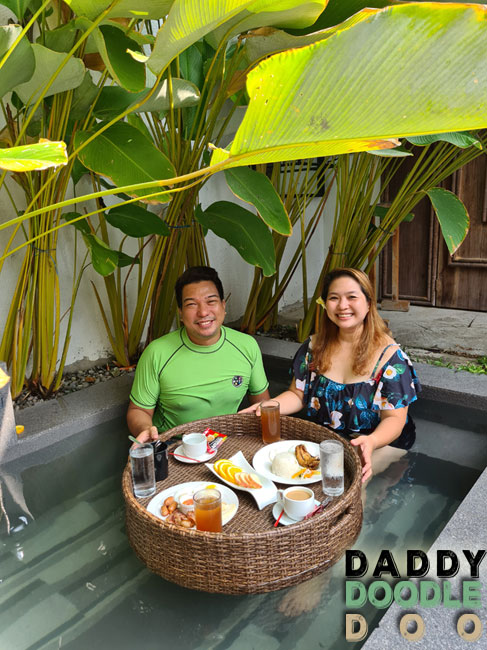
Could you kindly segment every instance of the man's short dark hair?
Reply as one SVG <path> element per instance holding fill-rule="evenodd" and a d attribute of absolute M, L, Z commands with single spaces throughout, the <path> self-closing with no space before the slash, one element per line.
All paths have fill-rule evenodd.
<path fill-rule="evenodd" d="M 194 283 L 205 281 L 209 281 L 213 283 L 217 289 L 220 299 L 224 300 L 224 293 L 222 284 L 215 269 L 207 266 L 195 266 L 187 269 L 177 280 L 175 286 L 175 293 L 178 307 L 182 308 L 182 294 L 184 286 Z"/>

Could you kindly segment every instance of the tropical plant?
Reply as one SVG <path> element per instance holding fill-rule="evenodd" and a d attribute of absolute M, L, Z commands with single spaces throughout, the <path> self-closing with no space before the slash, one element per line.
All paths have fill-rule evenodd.
<path fill-rule="evenodd" d="M 306 249 L 323 215 L 324 208 L 333 185 L 335 158 L 329 158 L 316 161 L 311 160 L 274 163 L 268 166 L 267 173 L 283 202 L 293 227 L 299 225 L 299 237 L 296 241 L 294 252 L 290 254 L 284 272 L 280 271 L 284 254 L 289 245 L 289 238 L 274 231 L 272 235 L 274 244 L 276 263 L 276 273 L 266 278 L 261 268 L 255 267 L 253 281 L 250 289 L 246 308 L 240 324 L 241 331 L 255 333 L 260 327 L 266 331 L 277 324 L 278 303 L 297 269 L 301 266 L 302 282 L 303 309 L 307 310 L 308 306 L 307 292 L 308 288 Z"/>
<path fill-rule="evenodd" d="M 257 238 L 250 217 L 233 218 L 233 226 L 221 206 L 187 212 L 186 205 L 195 205 L 196 187 L 217 172 L 247 165 L 396 148 L 397 137 L 485 127 L 487 88 L 484 65 L 486 46 L 485 9 L 480 5 L 409 3 L 360 12 L 336 25 L 309 35 L 294 36 L 262 27 L 300 27 L 311 24 L 328 3 L 291 0 L 240 0 L 161 3 L 147 0 L 135 15 L 128 0 L 115 3 L 71 0 L 65 20 L 70 28 L 62 33 L 82 34 L 68 50 L 67 60 L 86 42 L 85 51 L 101 57 L 103 71 L 84 122 L 71 140 L 70 163 L 81 161 L 96 177 L 96 191 L 81 198 L 98 201 L 90 215 L 106 211 L 101 197 L 119 195 L 122 202 L 154 201 L 175 211 L 170 235 L 156 242 L 149 282 L 156 282 L 149 298 L 152 308 L 152 331 L 163 310 L 156 311 L 162 296 L 168 295 L 177 267 L 205 257 L 201 226 L 191 227 L 193 213 L 203 226 L 227 233 L 229 240 L 243 241 L 231 231 L 250 232 L 247 241 Z M 203 73 L 198 106 L 186 109 L 175 108 L 175 78 L 193 71 L 202 47 L 205 51 L 196 67 Z M 145 173 L 129 144 L 136 131 L 149 135 L 167 161 L 157 174 Z M 243 118 L 231 144 L 214 149 L 210 160 L 205 154 L 225 132 L 223 113 L 230 98 L 232 112 L 244 101 Z M 54 203 L 38 208 L 32 200 L 25 213 L 1 227 L 15 226 L 44 212 L 55 213 L 81 200 L 65 199 L 52 193 Z M 147 103 L 165 91 L 169 106 L 148 125 L 134 116 Z M 83 222 L 86 236 L 99 231 L 106 246 L 103 217 L 98 228 L 79 212 L 70 223 Z M 253 249 L 258 258 L 251 260 L 270 272 L 268 257 L 274 255 L 271 246 Z M 118 156 L 103 153 L 116 151 L 120 139 L 132 155 L 123 155 L 124 165 L 117 165 Z M 148 303 L 144 302 L 132 317 L 140 332 Z M 277 227 L 286 235 L 290 228 L 281 210 Z M 146 20 L 162 19 L 155 38 Z M 179 239 L 192 238 L 191 246 L 175 246 L 177 230 Z M 37 192 L 43 192 L 55 182 L 56 172 Z M 114 319 L 123 312 L 118 295 Z M 101 189 L 108 176 L 116 186 Z M 156 76 L 147 82 L 142 75 L 149 70 Z M 239 186 L 246 172 L 235 170 Z M 46 228 L 50 232 L 65 224 L 55 223 Z M 127 50 L 137 65 L 128 66 Z M 46 234 L 29 236 L 29 244 Z M 101 88 L 108 79 L 114 88 Z M 126 103 L 127 91 L 132 93 L 132 102 Z M 178 202 L 183 216 L 171 205 Z M 257 54 L 250 47 L 261 43 Z M 82 78 L 91 89 L 90 79 Z M 118 107 L 116 116 L 109 108 Z"/>
<path fill-rule="evenodd" d="M 392 193 L 389 189 L 392 182 L 398 175 L 407 157 L 384 157 L 367 154 L 352 154 L 337 158 L 336 193 L 334 224 L 330 245 L 312 298 L 298 326 L 298 340 L 305 340 L 318 325 L 322 312 L 317 302 L 321 294 L 323 277 L 330 271 L 341 266 L 360 268 L 370 272 L 378 256 L 394 232 L 402 222 L 413 219 L 415 206 L 426 196 L 430 199 L 450 254 L 454 253 L 462 243 L 468 231 L 469 220 L 466 208 L 455 194 L 439 185 L 454 172 L 478 156 L 486 154 L 487 134 L 452 133 L 404 139 L 402 150 L 416 157 L 396 192 Z M 383 199 L 385 195 L 391 198 L 385 205 Z"/>

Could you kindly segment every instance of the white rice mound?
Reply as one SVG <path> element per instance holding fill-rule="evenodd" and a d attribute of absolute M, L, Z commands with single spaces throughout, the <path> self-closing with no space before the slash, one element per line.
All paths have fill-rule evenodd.
<path fill-rule="evenodd" d="M 302 469 L 298 462 L 294 453 L 290 451 L 277 453 L 272 462 L 271 470 L 274 475 L 286 478 L 291 478 L 301 469 Z"/>

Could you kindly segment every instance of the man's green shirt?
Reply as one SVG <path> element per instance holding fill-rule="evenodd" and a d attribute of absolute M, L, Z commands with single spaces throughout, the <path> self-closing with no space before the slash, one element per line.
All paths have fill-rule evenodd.
<path fill-rule="evenodd" d="M 247 391 L 255 395 L 263 392 L 269 388 L 258 343 L 251 336 L 222 326 L 220 340 L 211 346 L 200 346 L 193 343 L 189 338 L 184 327 L 168 334 L 150 343 L 138 362 L 130 398 L 134 404 L 146 409 L 154 409 L 153 424 L 161 431 L 195 420 L 220 415 L 235 413 Z"/>

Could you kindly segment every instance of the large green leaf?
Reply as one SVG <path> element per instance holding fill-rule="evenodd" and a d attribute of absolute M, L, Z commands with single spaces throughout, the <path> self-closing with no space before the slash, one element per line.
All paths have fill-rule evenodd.
<path fill-rule="evenodd" d="M 131 257 L 120 251 L 112 249 L 95 235 L 83 233 L 83 237 L 90 252 L 93 267 L 97 272 L 103 276 L 107 276 L 113 273 L 116 268 L 130 265 L 134 263 L 140 263 L 140 259 Z"/>
<path fill-rule="evenodd" d="M 67 164 L 67 159 L 66 146 L 64 142 L 49 141 L 41 139 L 39 143 L 22 146 L 0 149 L 0 169 L 4 169 L 16 172 L 25 172 L 50 168 Z"/>
<path fill-rule="evenodd" d="M 225 171 L 225 178 L 231 190 L 237 197 L 254 206 L 262 219 L 268 226 L 277 232 L 284 235 L 291 235 L 292 231 L 291 223 L 281 198 L 268 177 L 264 174 L 253 170 L 247 167 L 240 167 Z"/>
<path fill-rule="evenodd" d="M 158 112 L 170 110 L 171 104 L 173 108 L 182 108 L 194 106 L 200 101 L 200 93 L 197 87 L 192 83 L 184 79 L 174 78 L 171 81 L 172 87 L 169 93 L 168 81 L 164 80 L 158 87 L 148 100 L 135 110 L 135 112 Z M 140 93 L 132 103 L 138 103 L 143 96 L 147 94 L 145 90 L 144 93 Z"/>
<path fill-rule="evenodd" d="M 79 86 L 83 81 L 85 73 L 85 67 L 80 59 L 73 57 L 70 58 L 55 77 L 53 82 L 44 94 L 43 90 L 52 79 L 55 72 L 65 59 L 67 55 L 50 50 L 39 44 L 36 43 L 31 46 L 35 57 L 35 71 L 31 78 L 26 82 L 16 86 L 15 91 L 24 104 L 34 103 L 42 93 L 47 97 L 64 91 L 71 90 Z"/>
<path fill-rule="evenodd" d="M 452 132 L 452 133 L 433 134 L 421 136 L 415 136 L 407 138 L 410 143 L 417 146 L 426 146 L 436 142 L 442 141 L 447 142 L 461 148 L 466 148 L 474 146 L 482 150 L 482 144 L 477 137 L 469 133 Z"/>
<path fill-rule="evenodd" d="M 208 35 L 209 42 L 215 47 L 224 39 L 247 31 L 256 28 L 271 26 L 291 28 L 301 28 L 313 25 L 327 5 L 329 0 L 309 0 L 305 3 L 301 0 L 289 0 L 285 2 L 273 0 L 257 0 L 237 16 L 218 27 Z"/>
<path fill-rule="evenodd" d="M 61 215 L 66 221 L 70 222 L 72 226 L 83 234 L 88 235 L 92 234 L 88 221 L 84 218 L 80 218 L 82 215 L 76 212 L 68 212 Z"/>
<path fill-rule="evenodd" d="M 111 5 L 113 5 L 108 15 L 110 18 L 125 17 L 139 19 L 161 19 L 165 17 L 174 0 L 144 0 L 140 7 L 132 0 L 120 0 L 116 3 L 111 0 L 64 0 L 78 16 L 85 16 L 92 20 L 98 16 Z"/>
<path fill-rule="evenodd" d="M 132 237 L 143 237 L 154 234 L 165 236 L 170 235 L 170 230 L 163 220 L 153 213 L 135 204 L 126 204 L 114 208 L 108 211 L 105 216 L 107 221 L 113 226 L 121 230 L 123 233 Z"/>
<path fill-rule="evenodd" d="M 176 175 L 174 167 L 167 157 L 158 150 L 139 130 L 126 123 L 120 122 L 110 127 L 98 136 L 81 150 L 78 155 L 81 161 L 88 169 L 112 179 L 116 186 L 122 186 L 170 178 Z M 143 199 L 149 194 L 155 193 L 153 189 L 135 191 L 133 195 L 152 203 L 168 202 L 171 195 L 162 193 L 158 196 L 150 199 Z M 75 148 L 79 148 L 94 132 L 78 132 L 75 136 Z"/>
<path fill-rule="evenodd" d="M 32 2 L 33 4 L 33 0 L 2 0 L 1 4 L 9 8 L 15 15 L 19 20 L 22 20 L 27 9 Z"/>
<path fill-rule="evenodd" d="M 74 91 L 70 111 L 70 118 L 74 120 L 79 120 L 85 118 L 94 101 L 98 94 L 99 90 L 93 81 L 90 72 L 86 71 L 83 81 Z"/>
<path fill-rule="evenodd" d="M 78 29 L 73 19 L 67 23 L 55 29 L 49 30 L 43 30 L 36 41 L 53 51 L 68 53 L 72 49 L 76 42 L 78 37 Z"/>
<path fill-rule="evenodd" d="M 314 31 L 325 29 L 332 26 L 338 25 L 354 14 L 366 8 L 383 8 L 387 6 L 400 4 L 401 0 L 329 0 L 327 7 L 312 26 Z M 307 29 L 303 29 L 299 32 L 310 31 Z"/>
<path fill-rule="evenodd" d="M 144 64 L 137 61 L 127 52 L 128 49 L 133 50 L 138 49 L 137 43 L 132 39 L 125 35 L 123 31 L 119 28 L 111 25 L 103 25 L 95 30 L 93 34 L 98 51 L 102 58 L 105 65 L 109 71 L 112 77 L 120 86 L 133 93 L 139 92 L 145 88 L 145 68 Z"/>
<path fill-rule="evenodd" d="M 219 150 L 213 154 L 212 163 L 227 160 L 227 166 L 323 156 L 391 147 L 393 137 L 476 129 L 487 126 L 487 9 L 482 5 L 425 3 L 412 3 L 375 10 L 365 10 L 348 21 L 331 37 L 314 45 L 278 54 L 262 62 L 248 75 L 247 88 L 251 102 L 229 152 Z"/>
<path fill-rule="evenodd" d="M 166 20 L 157 35 L 153 50 L 148 60 L 148 67 L 157 75 L 164 69 L 173 58 L 221 24 L 236 15 L 243 9 L 252 4 L 255 0 L 206 0 L 202 2 L 198 0 L 175 0 L 168 15 Z"/>
<path fill-rule="evenodd" d="M 95 115 L 101 119 L 109 119 L 118 115 L 130 106 L 137 104 L 148 94 L 149 88 L 140 93 L 131 93 L 124 89 L 117 86 L 106 86 L 102 90 L 94 108 Z M 195 85 L 183 79 L 173 78 L 172 83 L 172 106 L 177 109 L 196 105 L 200 99 L 200 94 Z M 148 100 L 135 109 L 135 113 L 148 112 L 159 112 L 169 110 L 171 104 L 167 80 L 163 81 Z"/>
<path fill-rule="evenodd" d="M 222 31 L 218 35 L 217 40 L 238 26 L 237 32 L 245 31 L 255 26 L 295 24 L 312 24 L 328 1 L 328 0 L 276 0 L 204 0 L 175 0 L 166 20 L 157 35 L 153 50 L 148 60 L 149 67 L 155 74 L 159 74 L 173 58 L 200 39 L 221 27 Z"/>
<path fill-rule="evenodd" d="M 245 58 L 248 64 L 258 61 L 270 55 L 290 49 L 301 47 L 312 44 L 329 37 L 334 34 L 336 30 L 325 30 L 306 35 L 298 36 L 290 34 L 285 31 L 271 28 L 253 30 L 245 40 Z"/>
<path fill-rule="evenodd" d="M 431 201 L 440 225 L 441 230 L 449 251 L 452 256 L 466 237 L 469 227 L 469 217 L 466 209 L 463 203 L 456 195 L 449 191 L 442 188 L 431 188 L 427 193 Z"/>
<path fill-rule="evenodd" d="M 273 275 L 276 271 L 275 262 L 275 251 L 271 233 L 259 217 L 234 203 L 222 201 L 211 204 L 204 212 L 199 205 L 195 212 L 195 216 L 199 223 L 206 228 L 211 230 L 218 236 L 224 239 L 235 248 L 245 261 L 253 265 L 262 268 L 265 276 Z"/>
<path fill-rule="evenodd" d="M 24 36 L 11 52 L 8 58 L 0 69 L 0 97 L 3 97 L 20 83 L 27 82 L 31 77 L 34 72 L 35 66 L 35 57 L 30 43 L 26 37 Z M 22 30 L 19 25 L 10 25 L 6 26 L 0 26 L 0 62 L 12 47 Z"/>

